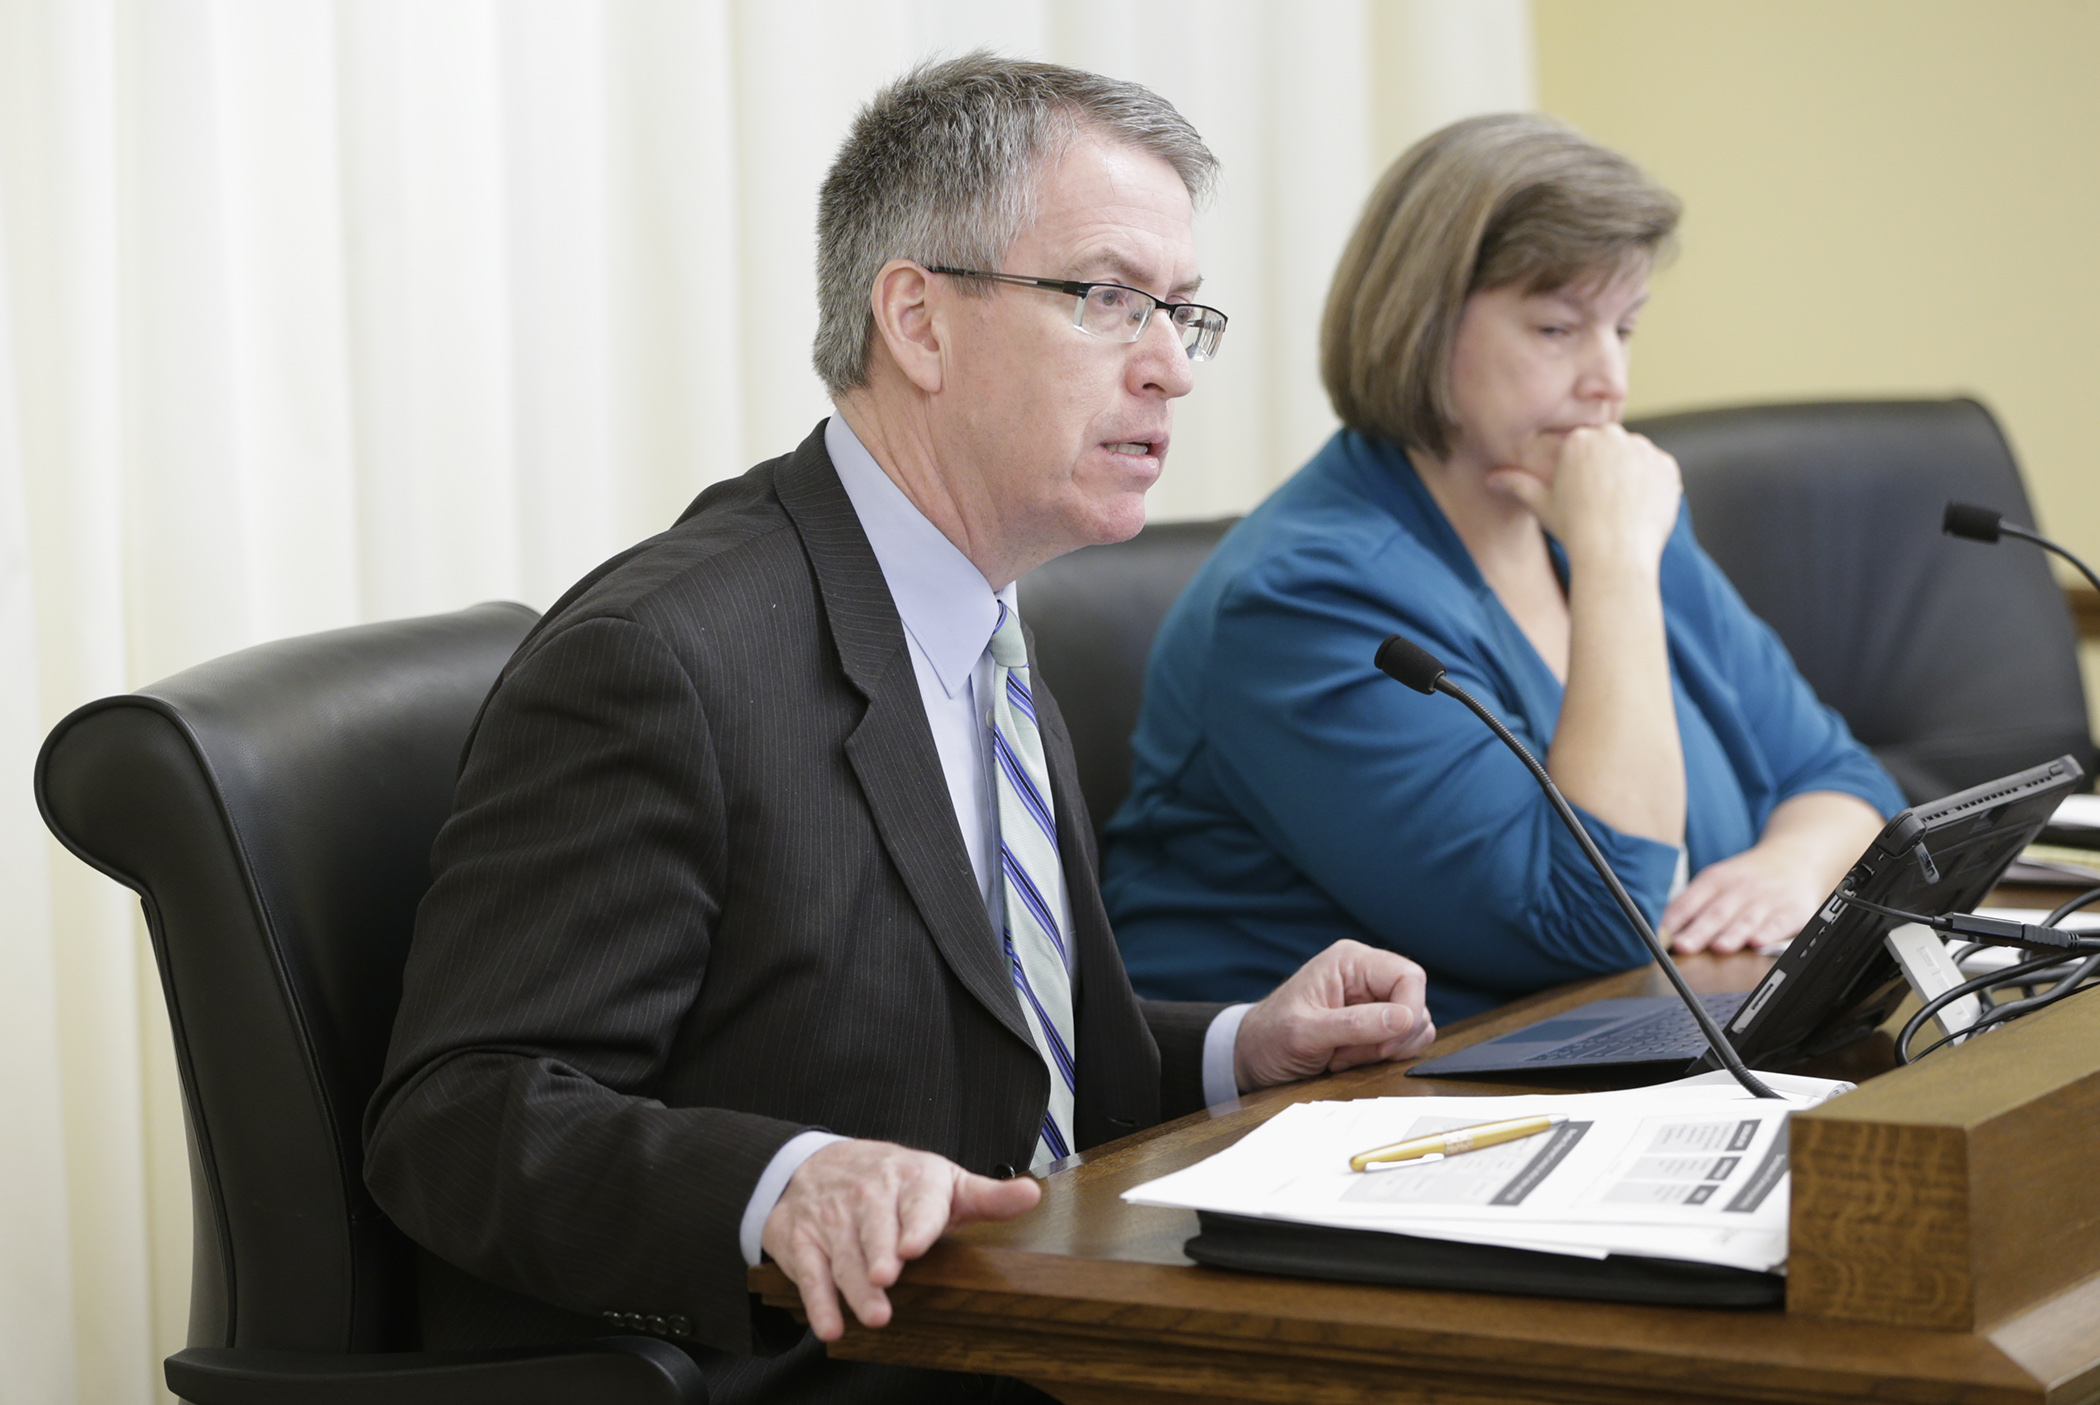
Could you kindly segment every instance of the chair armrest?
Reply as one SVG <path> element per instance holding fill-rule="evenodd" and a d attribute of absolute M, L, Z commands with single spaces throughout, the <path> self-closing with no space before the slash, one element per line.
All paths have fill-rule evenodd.
<path fill-rule="evenodd" d="M 165 1375 L 169 1390 L 190 1405 L 707 1405 L 708 1389 L 691 1357 L 670 1344 L 648 1337 L 610 1337 L 568 1346 L 480 1351 L 335 1354 L 225 1348 L 189 1348 L 166 1359 Z"/>

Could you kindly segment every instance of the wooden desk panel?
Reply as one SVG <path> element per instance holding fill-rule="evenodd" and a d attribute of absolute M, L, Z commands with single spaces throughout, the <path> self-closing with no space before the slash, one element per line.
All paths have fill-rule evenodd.
<path fill-rule="evenodd" d="M 1180 1248 L 1197 1230 L 1193 1212 L 1125 1205 L 1120 1192 L 1221 1150 L 1288 1103 L 1322 1098 L 1520 1091 L 1512 1082 L 1405 1079 L 1403 1065 L 1383 1065 L 1262 1092 L 1069 1159 L 1045 1179 L 1043 1204 L 1016 1223 L 970 1226 L 912 1265 L 892 1293 L 896 1319 L 881 1332 L 852 1327 L 831 1353 L 846 1358 L 1018 1375 L 1072 1405 L 1212 1401 L 1409 1402 L 1777 1402 L 1781 1401 L 2062 1402 L 2100 1399 L 2100 1277 L 1983 1333 L 1937 1332 L 1758 1312 L 1663 1308 L 1352 1285 L 1234 1273 L 1192 1265 Z M 1451 1050 L 1591 999 L 1668 992 L 1660 973 L 1650 969 L 1549 992 L 1449 1028 L 1434 1052 Z M 1763 974 L 1764 957 L 1686 958 L 1686 975 L 1700 991 L 1746 989 Z M 1858 1080 L 1890 1067 L 1886 1040 L 1865 1042 L 1813 1072 Z M 796 1308 L 794 1288 L 770 1263 L 752 1271 L 753 1288 L 777 1306 Z"/>
<path fill-rule="evenodd" d="M 2044 1295 L 2073 1287 L 2100 1262 L 2100 1047 L 2100 1003 L 2089 994 L 2048 1008 L 1960 1049 L 1958 1059 L 1937 1055 L 1793 1120 L 1792 1251 L 1787 1299 L 1790 1313 L 1964 1331 L 2023 1311 Z"/>

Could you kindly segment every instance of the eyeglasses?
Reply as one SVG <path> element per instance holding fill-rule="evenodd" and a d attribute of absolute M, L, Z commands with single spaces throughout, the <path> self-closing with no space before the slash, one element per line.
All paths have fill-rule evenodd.
<path fill-rule="evenodd" d="M 1190 361 L 1201 362 L 1214 358 L 1228 322 L 1225 314 L 1213 308 L 1188 302 L 1165 302 L 1143 291 L 1115 283 L 1062 280 L 926 265 L 931 273 L 1044 288 L 1070 295 L 1075 299 L 1074 326 L 1091 335 L 1125 343 L 1137 341 L 1149 324 L 1155 311 L 1165 311 Z"/>

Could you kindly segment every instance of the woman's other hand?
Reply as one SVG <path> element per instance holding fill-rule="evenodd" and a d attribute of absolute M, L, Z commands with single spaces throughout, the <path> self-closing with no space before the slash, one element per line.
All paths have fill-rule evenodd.
<path fill-rule="evenodd" d="M 1654 568 L 1674 527 L 1682 495 L 1681 475 L 1676 460 L 1645 437 L 1614 423 L 1575 428 L 1535 439 L 1537 462 L 1495 469 L 1486 476 L 1488 490 L 1521 501 L 1568 553 L 1571 563 L 1616 560 Z"/>
<path fill-rule="evenodd" d="M 1805 877 L 1789 856 L 1773 853 L 1762 845 L 1705 867 L 1663 911 L 1660 935 L 1672 953 L 1685 954 L 1708 951 L 1723 955 L 1745 949 L 1763 950 L 1794 937 L 1813 913 L 1826 892 Z"/>
<path fill-rule="evenodd" d="M 1659 935 L 1673 952 L 1761 950 L 1793 938 L 1883 827 L 1881 814 L 1850 794 L 1824 790 L 1794 796 L 1774 809 L 1757 844 L 1747 851 L 1703 868 L 1663 911 Z"/>

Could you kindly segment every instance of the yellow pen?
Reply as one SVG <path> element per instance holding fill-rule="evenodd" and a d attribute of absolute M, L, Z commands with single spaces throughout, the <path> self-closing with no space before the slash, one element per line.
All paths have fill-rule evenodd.
<path fill-rule="evenodd" d="M 1567 1120 L 1565 1115 L 1554 1114 L 1492 1122 L 1411 1139 L 1364 1152 L 1352 1157 L 1350 1163 L 1351 1171 L 1362 1172 L 1377 1163 L 1430 1160 L 1480 1149 L 1540 1134 Z"/>

